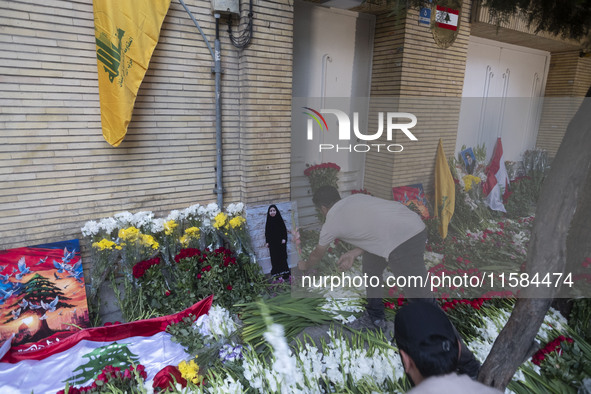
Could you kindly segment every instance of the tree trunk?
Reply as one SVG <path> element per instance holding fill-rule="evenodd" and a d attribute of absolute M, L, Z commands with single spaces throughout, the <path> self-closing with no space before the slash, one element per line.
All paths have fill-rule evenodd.
<path fill-rule="evenodd" d="M 42 320 L 40 329 L 32 336 L 29 341 L 32 342 L 36 342 L 46 338 L 52 335 L 55 331 L 54 331 L 49 327 L 47 322 L 46 320 Z"/>
<path fill-rule="evenodd" d="M 586 98 L 570 123 L 542 188 L 536 211 L 536 216 L 527 256 L 527 271 L 530 277 L 538 272 L 541 277 L 547 273 L 564 273 L 566 264 L 566 239 L 578 202 L 582 198 L 591 198 L 582 194 L 591 164 L 591 98 Z M 508 321 L 496 340 L 480 371 L 479 380 L 488 385 L 504 390 L 518 368 L 524 360 L 554 296 L 553 288 L 536 288 L 531 286 L 523 290 Z"/>

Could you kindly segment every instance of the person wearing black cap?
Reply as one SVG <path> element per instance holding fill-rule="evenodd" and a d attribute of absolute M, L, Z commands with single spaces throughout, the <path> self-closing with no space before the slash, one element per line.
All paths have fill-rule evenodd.
<path fill-rule="evenodd" d="M 461 349 L 457 332 L 443 310 L 433 303 L 421 301 L 416 301 L 408 304 L 400 309 L 395 317 L 395 332 L 394 337 L 406 373 L 415 387 L 408 392 L 413 394 L 430 393 L 444 394 L 449 393 L 462 393 L 497 394 L 502 392 L 474 380 L 466 375 L 458 375 L 457 372 Z"/>

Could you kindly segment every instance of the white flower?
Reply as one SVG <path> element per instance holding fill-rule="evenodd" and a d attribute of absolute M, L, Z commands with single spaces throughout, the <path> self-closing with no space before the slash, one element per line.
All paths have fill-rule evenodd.
<path fill-rule="evenodd" d="M 101 229 L 107 234 L 111 234 L 114 230 L 118 229 L 118 225 L 117 221 L 113 218 L 111 217 L 107 217 L 109 218 L 104 218 L 100 220 L 98 225 L 100 229 Z"/>
<path fill-rule="evenodd" d="M 231 336 L 237 329 L 237 325 L 232 318 L 228 310 L 218 305 L 214 305 L 210 309 L 208 313 L 200 316 L 193 324 L 193 328 L 199 331 L 200 334 L 209 339 L 217 340 Z"/>
<path fill-rule="evenodd" d="M 123 212 L 121 212 L 114 215 L 115 220 L 117 221 L 120 227 L 121 228 L 125 228 L 130 227 L 133 223 L 134 217 L 132 216 L 134 215 L 127 211 Z"/>
<path fill-rule="evenodd" d="M 206 337 L 210 337 L 211 336 L 211 332 L 209 328 L 209 316 L 206 314 L 202 314 L 193 324 L 193 329 L 194 329 L 198 330 L 201 335 Z"/>
<path fill-rule="evenodd" d="M 179 220 L 181 216 L 181 214 L 179 210 L 174 210 L 170 212 L 166 219 L 166 221 L 170 221 L 171 220 L 175 221 L 175 222 Z"/>
<path fill-rule="evenodd" d="M 152 221 L 151 230 L 152 233 L 159 233 L 164 231 L 164 226 L 165 220 L 162 218 L 157 218 Z"/>
<path fill-rule="evenodd" d="M 148 211 L 143 211 L 133 214 L 133 217 L 130 224 L 134 225 L 137 229 L 144 227 L 150 227 L 153 219 L 154 215 L 152 212 Z"/>
<path fill-rule="evenodd" d="M 244 370 L 243 377 L 248 381 L 250 386 L 254 389 L 262 392 L 263 384 L 263 373 L 261 373 L 265 368 L 256 357 L 253 357 L 254 352 L 248 352 L 245 356 L 243 360 L 242 366 Z"/>
<path fill-rule="evenodd" d="M 195 218 L 198 214 L 199 209 L 201 208 L 200 204 L 195 204 L 191 206 L 182 211 L 182 216 L 185 218 Z"/>
<path fill-rule="evenodd" d="M 426 263 L 429 267 L 433 267 L 443 262 L 443 259 L 444 255 L 438 253 L 426 251 L 424 254 L 424 258 Z"/>
<path fill-rule="evenodd" d="M 85 223 L 84 227 L 81 228 L 82 235 L 86 237 L 90 236 L 94 236 L 98 234 L 100 228 L 97 222 L 92 220 Z"/>
<path fill-rule="evenodd" d="M 207 205 L 205 211 L 205 215 L 211 220 L 212 220 L 221 212 L 219 207 L 218 207 L 217 203 L 212 202 Z"/>
<path fill-rule="evenodd" d="M 244 209 L 244 204 L 240 202 L 238 203 L 233 203 L 229 204 L 226 208 L 227 213 L 231 216 L 237 216 L 242 214 Z"/>
<path fill-rule="evenodd" d="M 264 334 L 265 339 L 273 347 L 273 354 L 275 359 L 273 363 L 273 371 L 276 375 L 277 381 L 270 381 L 272 386 L 276 383 L 281 386 L 281 392 L 289 393 L 296 392 L 297 384 L 304 381 L 304 376 L 301 370 L 296 367 L 296 360 L 291 351 L 284 336 L 284 330 L 282 325 L 272 323 Z M 271 387 L 271 392 L 275 390 Z"/>
<path fill-rule="evenodd" d="M 344 296 L 348 298 L 336 298 L 331 295 L 325 295 L 326 300 L 325 303 L 320 306 L 321 310 L 331 314 L 335 320 L 345 323 L 356 321 L 354 314 L 363 311 L 362 300 L 358 295 L 344 290 L 340 290 L 338 295 L 339 297 Z M 333 291 L 332 293 L 337 293 L 337 291 Z"/>
<path fill-rule="evenodd" d="M 245 392 L 245 389 L 240 382 L 235 380 L 231 375 L 226 375 L 224 379 L 220 382 L 221 381 L 216 381 L 217 384 L 211 385 L 208 391 L 209 393 L 218 394 L 237 394 Z"/>
<path fill-rule="evenodd" d="M 151 383 L 149 385 L 148 382 L 144 382 L 143 388 L 144 386 L 145 392 L 147 394 L 152 394 L 154 393 L 154 389 Z"/>
<path fill-rule="evenodd" d="M 566 331 L 567 321 L 558 311 L 553 308 L 549 308 L 549 310 L 545 317 L 543 322 L 537 335 L 542 342 L 546 343 L 555 338 L 557 332 L 562 333 Z"/>

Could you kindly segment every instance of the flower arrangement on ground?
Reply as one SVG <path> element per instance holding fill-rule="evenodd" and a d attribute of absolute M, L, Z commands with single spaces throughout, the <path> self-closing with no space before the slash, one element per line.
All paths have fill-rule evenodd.
<path fill-rule="evenodd" d="M 168 327 L 167 332 L 186 349 L 187 359 L 183 364 L 164 367 L 154 380 L 154 389 L 176 392 L 223 393 L 259 392 L 264 393 L 300 392 L 304 393 L 353 392 L 364 393 L 403 392 L 409 388 L 396 348 L 379 333 L 357 333 L 347 329 L 347 324 L 358 317 L 364 305 L 359 293 L 315 291 L 300 299 L 293 297 L 284 285 L 266 286 L 256 266 L 227 248 L 204 248 L 203 243 L 212 233 L 220 232 L 231 240 L 230 230 L 243 227 L 241 206 L 229 207 L 224 212 L 212 206 L 191 209 L 199 223 L 183 219 L 178 222 L 186 242 L 178 242 L 183 246 L 168 265 L 163 259 L 147 258 L 133 266 L 133 278 L 141 289 L 144 303 L 160 313 L 169 313 L 211 293 L 216 294 L 215 302 L 208 314 L 196 319 L 192 315 Z M 485 277 L 493 270 L 518 273 L 523 270 L 533 220 L 532 216 L 519 217 L 491 212 L 481 204 L 477 179 L 466 178 L 457 183 L 456 211 L 448 238 L 431 237 L 425 255 L 430 275 L 440 277 L 444 275 Z M 591 353 L 589 338 L 578 333 L 588 331 L 588 326 L 573 330 L 558 312 L 550 309 L 536 339 L 542 345 L 539 351 L 519 369 L 508 389 L 516 393 L 536 391 L 576 392 L 590 375 Z M 506 323 L 514 304 L 514 294 L 494 288 L 482 290 L 482 294 L 472 294 L 457 286 L 441 286 L 434 290 L 442 309 L 448 314 L 470 349 L 480 361 L 484 361 L 500 331 Z M 89 227 L 100 229 L 94 240 L 106 259 L 119 245 L 112 237 L 118 226 L 110 221 L 102 221 Z M 338 257 L 351 246 L 336 241 L 324 258 L 317 276 L 335 273 Z M 306 175 L 318 184 L 336 180 L 339 169 L 327 163 L 309 168 Z M 317 243 L 318 232 L 300 230 L 300 253 L 304 258 Z M 406 301 L 393 287 L 385 301 L 390 319 Z M 146 233 L 146 224 L 139 225 L 133 217 L 121 217 L 122 228 L 134 227 Z M 311 326 L 325 335 L 313 338 Z M 360 272 L 360 260 L 353 267 L 353 274 Z M 524 192 L 515 189 L 508 201 Z M 582 308 L 579 315 L 584 316 L 591 308 Z M 437 225 L 426 219 L 429 230 Z"/>
<path fill-rule="evenodd" d="M 109 280 L 126 319 L 133 320 L 142 317 L 167 314 L 193 303 L 196 295 L 214 289 L 218 297 L 227 299 L 222 304 L 238 301 L 244 302 L 252 299 L 242 291 L 247 286 L 254 292 L 259 291 L 260 276 L 256 271 L 255 264 L 247 263 L 249 257 L 240 253 L 252 250 L 242 203 L 230 203 L 224 213 L 214 202 L 204 206 L 196 204 L 182 210 L 173 210 L 164 218 L 155 218 L 152 212 L 139 212 L 135 214 L 124 212 L 116 214 L 112 217 L 86 223 L 82 230 L 83 235 L 89 240 L 92 260 L 91 281 L 91 300 L 97 309 L 96 296 L 101 285 Z M 207 252 L 213 272 L 205 271 L 198 273 L 189 280 L 179 280 L 177 257 L 193 249 Z M 229 247 L 237 252 L 231 265 L 240 265 L 240 275 L 230 273 L 228 261 L 213 261 L 220 254 L 214 251 L 221 247 L 224 239 Z M 212 277 L 213 281 L 206 286 L 199 286 L 203 291 L 195 292 L 197 275 Z M 217 291 L 217 276 L 224 276 L 225 292 Z M 185 294 L 181 294 L 176 284 L 184 285 Z M 223 252 L 225 259 L 230 259 L 227 252 Z M 231 289 L 235 290 L 231 295 L 225 294 Z M 248 281 L 248 285 L 242 285 L 241 280 Z M 207 279 L 201 283 L 210 283 Z"/>

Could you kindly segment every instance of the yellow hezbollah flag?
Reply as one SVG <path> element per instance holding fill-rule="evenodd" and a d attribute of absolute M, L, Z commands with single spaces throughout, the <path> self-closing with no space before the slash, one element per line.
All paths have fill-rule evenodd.
<path fill-rule="evenodd" d="M 113 146 L 119 146 L 125 135 L 131 118 L 136 96 L 149 64 L 150 59 L 159 37 L 161 26 L 170 6 L 170 0 L 93 0 L 100 104 L 103 135 L 106 141 Z"/>
<path fill-rule="evenodd" d="M 435 172 L 435 199 L 436 203 L 435 216 L 440 218 L 439 232 L 444 239 L 447 235 L 448 225 L 454 213 L 455 201 L 455 187 L 453 179 L 443 148 L 441 138 L 439 141 L 437 152 Z"/>

